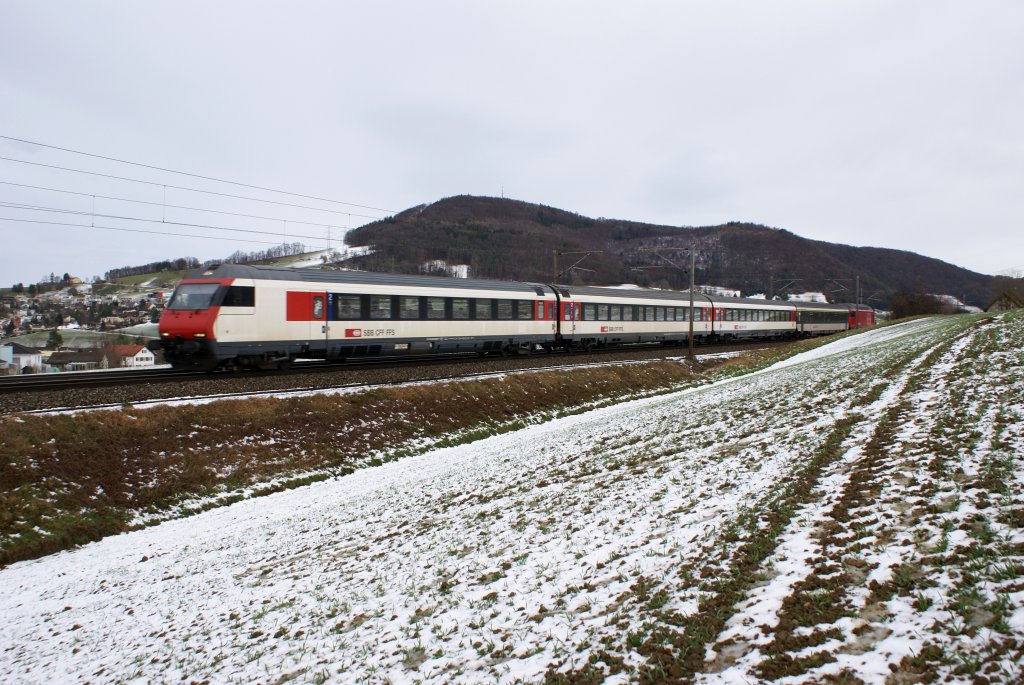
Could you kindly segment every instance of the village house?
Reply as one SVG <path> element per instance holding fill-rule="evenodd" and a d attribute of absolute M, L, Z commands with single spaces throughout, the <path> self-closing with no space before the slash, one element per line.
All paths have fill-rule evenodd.
<path fill-rule="evenodd" d="M 111 348 L 112 356 L 116 359 L 120 359 L 120 366 L 130 368 L 147 367 L 155 365 L 155 355 L 143 345 L 116 345 Z"/>
<path fill-rule="evenodd" d="M 64 371 L 82 371 L 100 369 L 105 369 L 109 367 L 109 361 L 106 354 L 103 350 L 87 350 L 83 351 L 65 351 L 55 352 L 46 360 L 46 364 L 55 370 Z"/>
<path fill-rule="evenodd" d="M 43 370 L 43 357 L 40 350 L 28 347 L 15 342 L 8 342 L 2 346 L 11 349 L 11 361 L 16 373 L 36 373 Z"/>

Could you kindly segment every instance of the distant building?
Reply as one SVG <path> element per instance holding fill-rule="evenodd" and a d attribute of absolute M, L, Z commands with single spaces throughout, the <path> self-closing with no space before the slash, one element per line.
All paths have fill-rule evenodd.
<path fill-rule="evenodd" d="M 93 351 L 76 351 L 56 352 L 50 355 L 46 362 L 49 367 L 62 371 L 82 371 L 109 368 L 108 358 L 105 352 L 101 350 Z"/>
<path fill-rule="evenodd" d="M 16 368 L 13 361 L 13 349 L 5 344 L 0 347 L 0 375 L 10 375 L 16 373 Z"/>
<path fill-rule="evenodd" d="M 997 295 L 989 305 L 985 309 L 985 311 L 1006 311 L 1024 307 L 1024 298 L 1011 290 L 1007 289 Z"/>
<path fill-rule="evenodd" d="M 15 369 L 15 373 L 35 373 L 43 370 L 43 357 L 40 350 L 28 347 L 15 342 L 8 342 L 1 347 L 9 348 L 11 352 L 11 363 Z"/>
<path fill-rule="evenodd" d="M 120 360 L 120 367 L 126 367 L 133 368 L 153 366 L 155 363 L 155 357 L 153 353 L 143 345 L 115 345 L 111 350 L 113 357 Z"/>

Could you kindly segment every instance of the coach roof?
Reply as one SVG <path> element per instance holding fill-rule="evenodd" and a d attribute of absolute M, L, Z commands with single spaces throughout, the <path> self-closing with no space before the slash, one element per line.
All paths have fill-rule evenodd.
<path fill-rule="evenodd" d="M 503 291 L 528 293 L 532 295 L 549 294 L 551 289 L 539 283 L 474 279 L 461 279 L 438 276 L 394 274 L 349 270 L 336 271 L 230 264 L 220 264 L 207 267 L 190 273 L 186 279 L 228 278 L 262 280 L 283 280 L 342 285 L 367 284 L 373 285 Z"/>
<path fill-rule="evenodd" d="M 670 300 L 676 302 L 690 298 L 687 291 L 658 290 L 643 288 L 618 288 L 594 286 L 556 285 L 555 287 L 560 294 L 567 295 L 570 299 L 574 296 L 582 296 L 606 298 L 611 300 L 620 299 Z M 695 292 L 694 297 L 695 304 L 699 303 L 706 304 L 708 299 L 703 293 Z"/>

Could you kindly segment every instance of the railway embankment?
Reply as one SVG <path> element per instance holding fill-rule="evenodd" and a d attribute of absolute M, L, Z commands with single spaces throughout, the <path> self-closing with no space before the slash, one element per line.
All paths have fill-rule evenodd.
<path fill-rule="evenodd" d="M 472 380 L 411 382 L 393 387 L 318 389 L 267 396 L 173 402 L 167 405 L 137 407 L 128 401 L 116 408 L 67 413 L 13 415 L 0 418 L 0 564 L 41 556 L 125 531 L 346 474 L 441 446 L 463 443 L 587 409 L 708 382 L 723 375 L 741 373 L 822 343 L 821 339 L 731 358 L 614 363 L 547 371 L 509 372 Z"/>

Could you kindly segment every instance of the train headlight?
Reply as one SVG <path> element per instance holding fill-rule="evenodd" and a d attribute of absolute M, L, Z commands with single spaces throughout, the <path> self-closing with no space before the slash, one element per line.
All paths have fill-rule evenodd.
<path fill-rule="evenodd" d="M 207 334 L 200 332 L 196 333 L 195 333 L 193 337 L 196 338 L 205 338 Z"/>

